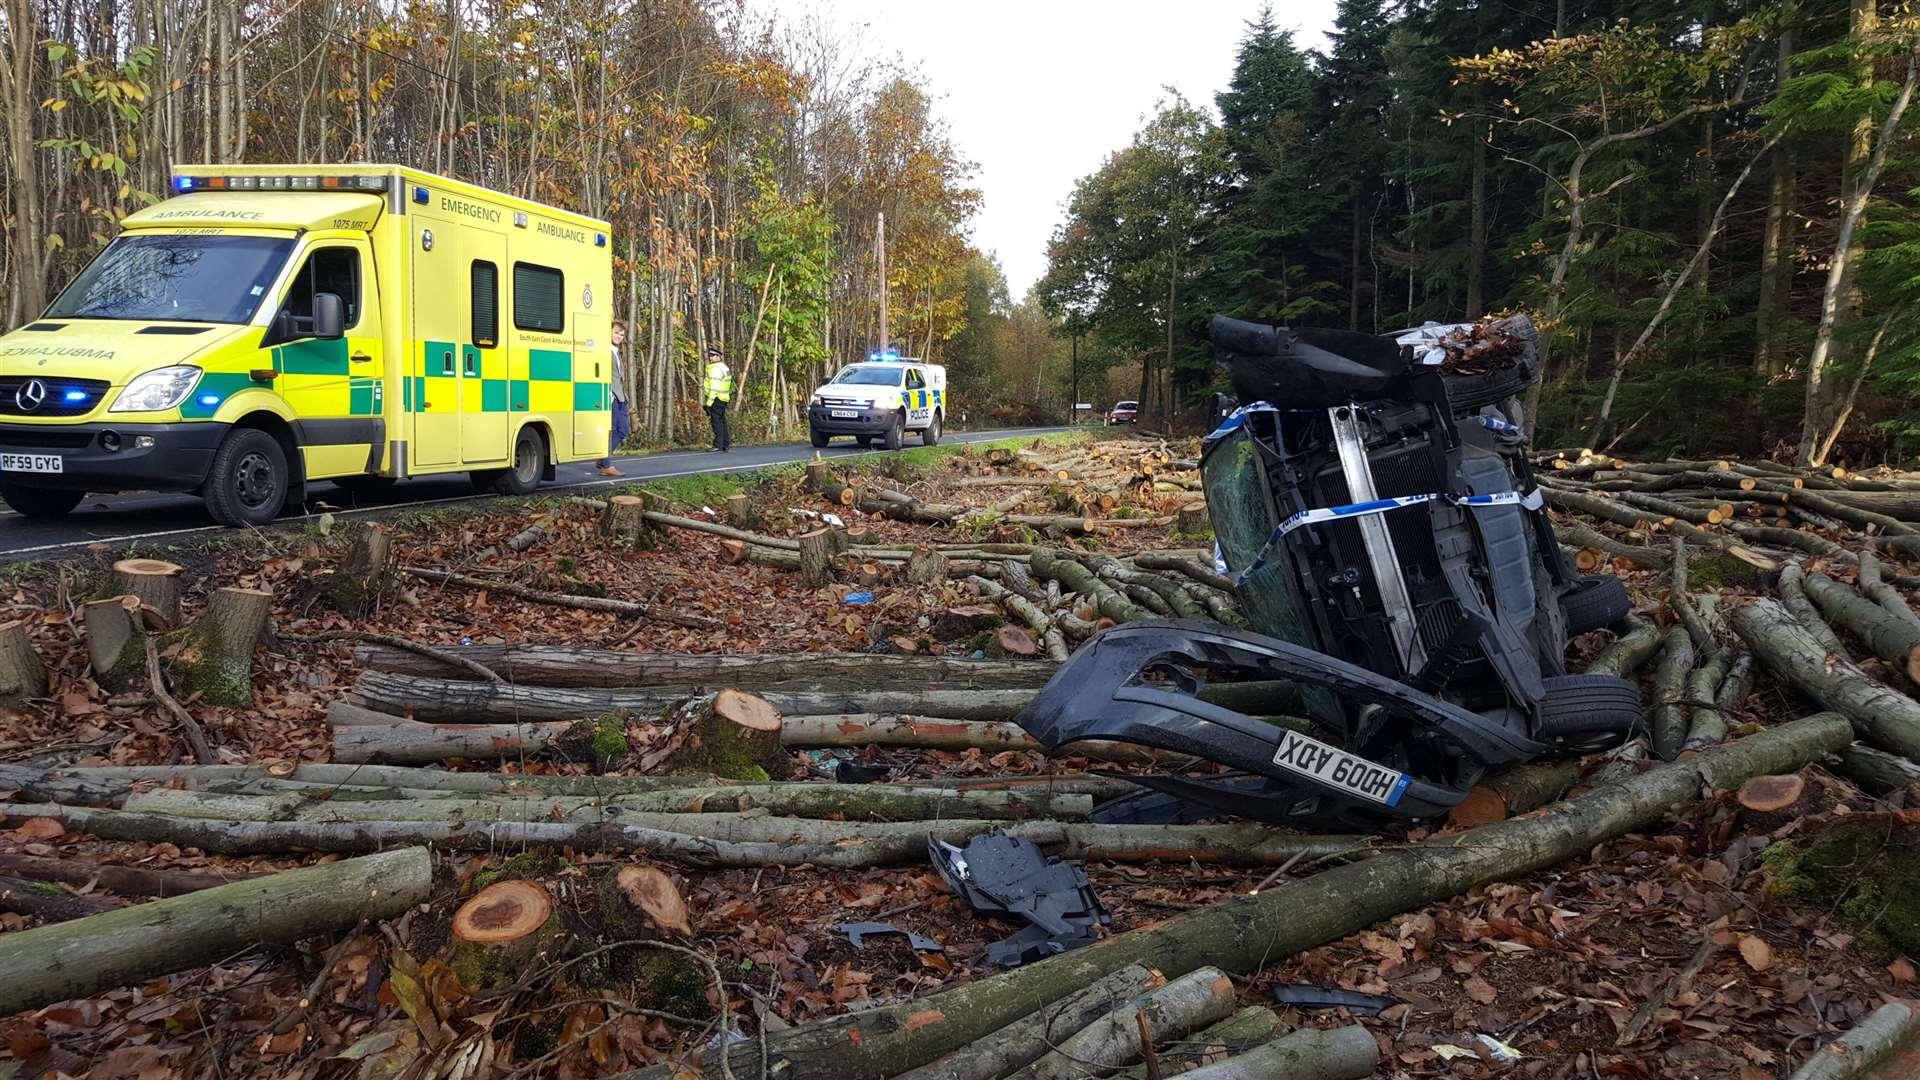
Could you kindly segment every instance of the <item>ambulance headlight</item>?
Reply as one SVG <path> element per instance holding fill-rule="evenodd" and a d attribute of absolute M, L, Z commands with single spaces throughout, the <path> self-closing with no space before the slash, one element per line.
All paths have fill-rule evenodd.
<path fill-rule="evenodd" d="M 169 410 L 177 407 L 185 400 L 199 380 L 203 370 L 192 365 L 175 365 L 146 372 L 133 379 L 120 394 L 109 411 L 114 412 L 148 412 Z"/>

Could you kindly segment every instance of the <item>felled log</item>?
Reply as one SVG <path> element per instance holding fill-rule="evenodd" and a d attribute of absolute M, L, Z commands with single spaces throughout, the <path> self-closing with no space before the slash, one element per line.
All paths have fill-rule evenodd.
<path fill-rule="evenodd" d="M 949 575 L 950 561 L 946 555 L 926 547 L 918 547 L 910 554 L 907 561 L 907 578 L 909 582 L 920 584 L 936 584 L 944 582 Z"/>
<path fill-rule="evenodd" d="M 1662 639 L 1660 628 L 1655 624 L 1629 615 L 1628 622 L 1631 628 L 1596 654 L 1585 671 L 1592 674 L 1611 674 L 1624 678 L 1628 677 L 1659 649 Z"/>
<path fill-rule="evenodd" d="M 1775 586 L 1785 609 L 1808 635 L 1812 637 L 1827 654 L 1846 660 L 1851 660 L 1851 654 L 1807 593 L 1807 574 L 1798 563 L 1789 562 L 1783 566 Z M 1832 604 L 1836 598 L 1830 595 L 1827 600 Z"/>
<path fill-rule="evenodd" d="M 391 574 L 391 533 L 383 526 L 369 523 L 356 532 L 344 560 L 326 584 L 327 597 L 336 610 L 354 620 L 366 618 L 376 611 Z"/>
<path fill-rule="evenodd" d="M 1616 565 L 1622 560 L 1633 567 L 1645 569 L 1664 569 L 1668 563 L 1668 556 L 1654 548 L 1621 542 L 1587 526 L 1575 522 L 1555 526 L 1556 533 L 1563 542 L 1584 550 L 1595 550 L 1611 557 Z M 1594 568 L 1581 568 L 1585 573 Z"/>
<path fill-rule="evenodd" d="M 1650 742 L 1656 754 L 1663 760 L 1672 761 L 1686 738 L 1689 718 L 1686 704 L 1687 684 L 1695 663 L 1696 652 L 1692 635 L 1678 628 L 1667 635 L 1661 651 L 1653 682 L 1653 706 L 1650 725 Z"/>
<path fill-rule="evenodd" d="M 515 684 L 560 687 L 625 687 L 731 685 L 762 689 L 917 685 L 929 688 L 1038 688 L 1052 676 L 1053 665 L 961 659 L 940 656 L 914 657 L 864 653 L 706 654 L 645 653 L 546 645 L 438 646 L 445 653 L 477 661 Z M 459 679 L 468 673 L 419 654 L 378 645 L 362 645 L 353 651 L 358 667 L 396 674 Z"/>
<path fill-rule="evenodd" d="M 1893 664 L 1911 680 L 1920 681 L 1920 623 L 1901 618 L 1849 588 L 1821 574 L 1805 574 L 1804 585 L 1806 593 L 1826 616 L 1846 629 L 1867 646 L 1873 654 Z"/>
<path fill-rule="evenodd" d="M 1487 882 L 1519 878 L 1581 855 L 1598 844 L 1652 824 L 1699 797 L 1701 786 L 1732 789 L 1752 775 L 1795 770 L 1850 743 L 1852 730 L 1841 716 L 1823 715 L 1783 724 L 1679 762 L 1661 765 L 1548 806 L 1536 814 L 1388 852 L 1130 931 L 1108 941 L 928 995 L 768 1035 L 769 1067 L 790 1080 L 830 1080 L 851 1075 L 894 1075 L 973 1042 L 1129 964 L 1140 963 L 1174 978 L 1209 964 L 1231 973 L 1246 973 Z M 731 1049 L 731 1064 L 741 1076 L 759 1068 L 758 1044 Z"/>
<path fill-rule="evenodd" d="M 783 718 L 782 743 L 791 749 L 882 747 L 958 751 L 977 749 L 993 753 L 1016 749 L 1046 754 L 1045 747 L 1015 723 L 1004 721 L 972 721 L 914 714 L 846 713 L 817 715 L 791 715 Z M 1134 764 L 1165 762 L 1176 756 L 1119 743 L 1092 741 L 1065 745 L 1054 756 Z"/>
<path fill-rule="evenodd" d="M 0 1015 L 8 1015 L 230 957 L 237 942 L 266 946 L 289 944 L 303 938 L 346 930 L 363 919 L 385 919 L 429 899 L 433 864 L 426 849 L 415 847 L 311 866 L 0 937 Z"/>
<path fill-rule="evenodd" d="M 1147 570 L 1179 572 L 1199 583 L 1231 595 L 1237 591 L 1231 579 L 1190 559 L 1158 553 L 1141 553 L 1130 557 L 1133 563 Z"/>
<path fill-rule="evenodd" d="M 1054 629 L 1054 618 L 1032 600 L 981 576 L 973 575 L 965 580 L 985 598 L 994 601 L 1044 637 Z M 1066 660 L 1064 641 L 1060 641 L 1057 648 L 1049 647 L 1048 660 L 1058 663 Z"/>
<path fill-rule="evenodd" d="M 1701 697 L 1693 703 L 1690 724 L 1683 749 L 1696 750 L 1716 744 L 1726 737 L 1728 715 L 1743 702 L 1750 687 L 1755 659 L 1750 652 L 1740 651 L 1728 662 L 1724 676 L 1710 695 Z"/>
<path fill-rule="evenodd" d="M 117 593 L 135 596 L 159 623 L 155 630 L 175 629 L 181 625 L 181 605 L 184 583 L 182 577 L 184 568 L 176 564 L 156 559 L 135 558 L 116 561 L 112 567 L 114 586 Z"/>
<path fill-rule="evenodd" d="M 1743 808 L 1758 813 L 1773 813 L 1791 806 L 1800 800 L 1806 789 L 1806 782 L 1798 773 L 1788 774 L 1755 776 L 1743 783 L 1736 793 L 1736 799 Z"/>
<path fill-rule="evenodd" d="M 540 755 L 556 739 L 568 733 L 573 725 L 566 723 L 492 724 L 479 725 L 433 724 L 402 721 L 388 726 L 360 725 L 332 729 L 332 759 L 338 763 L 425 764 L 453 758 L 506 759 Z"/>
<path fill-rule="evenodd" d="M 366 707 L 428 721 L 507 722 L 559 721 L 617 713 L 657 713 L 686 695 L 672 688 L 566 688 L 530 687 L 363 672 L 353 686 L 352 701 Z M 1008 720 L 1035 695 L 1026 689 L 946 689 L 923 691 L 880 686 L 869 688 L 768 691 L 763 695 L 784 715 L 817 715 L 841 712 L 919 713 L 961 719 Z"/>
<path fill-rule="evenodd" d="M 15 706 L 31 698 L 46 696 L 49 689 L 47 669 L 33 647 L 26 623 L 16 620 L 0 626 L 0 706 Z"/>
<path fill-rule="evenodd" d="M 1011 1074 L 1034 1061 L 1127 1000 L 1165 981 L 1140 965 L 1127 965 L 1072 993 L 1060 1001 L 1015 1020 L 975 1043 L 898 1076 L 894 1080 L 991 1080 Z"/>
<path fill-rule="evenodd" d="M 1763 598 L 1732 612 L 1732 625 L 1766 666 L 1815 700 L 1849 718 L 1866 742 L 1920 762 L 1920 702 L 1877 683 L 1849 661 L 1831 656 L 1782 606 Z"/>
<path fill-rule="evenodd" d="M 1870 553 L 1863 551 L 1859 557 L 1859 588 L 1862 593 L 1895 617 L 1912 625 L 1916 630 L 1920 630 L 1920 618 L 1902 595 L 1884 581 L 1880 561 Z"/>
<path fill-rule="evenodd" d="M 1662 525 L 1662 515 L 1592 495 L 1544 485 L 1542 490 L 1550 504 L 1559 509 L 1583 513 L 1632 528 L 1649 524 Z M 1688 522 L 1675 520 L 1668 526 L 1674 532 L 1684 536 L 1691 542 L 1731 555 L 1765 573 L 1776 573 L 1780 565 L 1775 560 L 1743 544 Z"/>
<path fill-rule="evenodd" d="M 100 896 L 75 894 L 57 885 L 0 875 L 0 911 L 43 919 L 48 922 L 62 922 L 86 917 L 126 906 L 126 901 Z"/>
<path fill-rule="evenodd" d="M 1153 1075 L 1161 1078 L 1183 1075 L 1182 1068 L 1189 1064 L 1197 1066 L 1244 1053 L 1271 1041 L 1284 1033 L 1282 1022 L 1273 1010 L 1264 1006 L 1247 1006 L 1236 1010 L 1232 1015 L 1182 1040 L 1156 1048 Z M 1151 1080 L 1145 1063 L 1115 1072 L 1110 1080 Z"/>
<path fill-rule="evenodd" d="M 225 875 L 192 873 L 143 867 L 96 863 L 12 853 L 0 853 L 0 873 L 20 878 L 82 886 L 91 884 L 123 896 L 154 897 L 162 898 L 200 891 L 260 876 L 252 873 Z"/>
<path fill-rule="evenodd" d="M 547 890 L 537 882 L 510 879 L 496 882 L 479 891 L 456 910 L 452 923 L 446 961 L 465 991 L 475 994 L 511 985 L 548 958 L 563 931 Z"/>
<path fill-rule="evenodd" d="M 86 630 L 90 667 L 95 682 L 110 692 L 120 693 L 146 684 L 145 655 L 145 632 L 137 616 L 138 599 L 130 595 L 88 602 L 82 606 L 82 619 Z"/>
<path fill-rule="evenodd" d="M 1058 581 L 1064 591 L 1082 594 L 1095 605 L 1101 616 L 1120 622 L 1151 618 L 1153 614 L 1101 580 L 1082 563 L 1055 550 L 1038 548 L 1031 557 L 1031 569 L 1040 578 Z"/>
<path fill-rule="evenodd" d="M 653 815 L 608 811 L 606 820 L 567 822 L 547 820 L 479 821 L 422 819 L 366 821 L 259 821 L 191 817 L 51 804 L 0 804 L 7 818 L 51 817 L 69 829 L 107 839 L 192 846 L 223 855 L 304 851 L 359 853 L 407 843 L 479 851 L 536 847 L 599 851 L 641 851 L 707 867 L 812 866 L 848 868 L 924 864 L 929 836 L 959 845 L 988 830 L 1026 838 L 1064 859 L 1133 862 L 1198 862 L 1234 866 L 1275 866 L 1296 858 L 1335 860 L 1366 857 L 1372 850 L 1371 838 L 1339 835 L 1291 835 L 1249 822 L 1213 825 L 1116 825 L 1045 821 L 994 821 L 971 819 L 872 823 L 769 817 L 753 814 Z"/>
<path fill-rule="evenodd" d="M 719 620 L 670 609 L 662 606 L 608 598 L 554 593 L 500 581 L 417 567 L 400 567 L 399 572 L 437 583 L 493 592 L 533 602 L 649 619 L 696 629 L 723 629 L 725 624 Z"/>
<path fill-rule="evenodd" d="M 1180 1074 L 1192 1080 L 1271 1080 L 1277 1076 L 1305 1080 L 1361 1080 L 1374 1075 L 1380 1059 L 1379 1047 L 1372 1034 L 1359 1024 L 1331 1029 L 1301 1028 L 1248 1052 Z"/>
<path fill-rule="evenodd" d="M 1868 1070 L 1896 1053 L 1904 1046 L 1920 1036 L 1920 1014 L 1907 1004 L 1892 1002 L 1882 1006 L 1845 1034 L 1818 1050 L 1790 1076 L 1789 1080 L 1849 1080 L 1866 1077 Z"/>
<path fill-rule="evenodd" d="M 198 694 L 201 700 L 211 704 L 237 706 L 252 702 L 251 660 L 254 650 L 272 612 L 273 594 L 267 591 L 222 587 L 213 593 L 207 607 L 192 623 L 169 636 L 170 668 L 183 695 Z"/>
<path fill-rule="evenodd" d="M 1870 747 L 1860 743 L 1856 743 L 1839 751 L 1825 763 L 1830 770 L 1854 783 L 1864 791 L 1875 796 L 1885 796 L 1896 793 L 1906 793 L 1910 805 L 1920 806 L 1920 765 L 1907 758 Z"/>
<path fill-rule="evenodd" d="M 792 772 L 792 758 L 782 750 L 783 718 L 765 698 L 738 690 L 724 688 L 715 693 L 692 698 L 675 707 L 668 718 L 672 729 L 667 737 L 679 745 L 659 763 L 663 771 L 711 775 L 733 780 L 785 780 Z"/>
<path fill-rule="evenodd" d="M 1201 967 L 1122 1003 L 1014 1074 L 1010 1080 L 1075 1080 L 1138 1061 L 1155 1042 L 1179 1038 L 1225 1018 L 1234 1008 L 1233 980 L 1216 968 Z"/>
<path fill-rule="evenodd" d="M 860 490 L 854 504 L 862 512 L 881 515 L 893 520 L 912 523 L 946 525 L 967 513 L 969 508 L 962 506 L 928 504 L 903 493 L 882 488 L 868 487 Z"/>

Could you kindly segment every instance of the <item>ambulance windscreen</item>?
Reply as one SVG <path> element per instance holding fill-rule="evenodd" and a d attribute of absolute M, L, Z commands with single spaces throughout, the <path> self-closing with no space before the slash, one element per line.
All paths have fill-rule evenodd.
<path fill-rule="evenodd" d="M 48 310 L 48 317 L 156 321 L 246 323 L 257 311 L 295 243 L 287 238 L 226 235 L 130 235 L 117 238 L 78 275 Z"/>

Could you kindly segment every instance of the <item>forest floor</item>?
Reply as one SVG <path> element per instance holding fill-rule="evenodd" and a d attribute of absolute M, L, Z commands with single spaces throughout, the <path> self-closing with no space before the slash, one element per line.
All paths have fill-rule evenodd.
<path fill-rule="evenodd" d="M 1651 831 L 1601 845 L 1579 861 L 1464 894 L 1272 965 L 1237 986 L 1243 1002 L 1268 1003 L 1273 983 L 1316 983 L 1388 995 L 1397 1003 L 1377 1015 L 1350 1017 L 1342 1010 L 1298 1012 L 1302 1026 L 1359 1020 L 1381 1044 L 1381 1076 L 1782 1077 L 1809 1052 L 1888 1000 L 1914 995 L 1914 963 L 1820 909 L 1775 900 L 1761 849 L 1800 830 L 1804 816 L 1760 820 L 1718 795 Z M 374 617 L 353 624 L 323 605 L 314 582 L 340 559 L 346 537 L 327 529 L 239 534 L 190 549 L 142 551 L 186 566 L 189 608 L 218 586 L 272 590 L 275 632 L 375 631 L 436 645 L 534 643 L 653 652 L 786 653 L 923 649 L 964 657 L 977 642 L 933 643 L 924 628 L 967 596 L 959 583 L 911 584 L 897 567 L 873 567 L 864 583 L 809 588 L 787 569 L 725 561 L 720 537 L 675 529 L 659 550 L 632 552 L 604 543 L 594 511 L 573 501 L 534 498 L 393 519 L 395 562 L 486 575 L 542 589 L 631 600 L 713 617 L 723 629 L 689 629 L 413 580 L 401 583 Z M 279 1026 L 334 944 L 326 939 L 282 951 L 246 948 L 213 966 L 1 1019 L 0 1078 L 400 1076 L 408 1015 L 390 977 L 403 952 L 417 964 L 443 947 L 448 914 L 478 874 L 514 853 L 449 855 L 432 902 L 392 922 L 360 929 L 331 958 L 321 994 L 298 1025 Z M 771 868 L 677 871 L 692 912 L 697 946 L 726 974 L 740 1026 L 796 1024 L 990 975 L 982 952 L 1008 928 L 971 914 L 929 868 L 845 870 Z M 158 704 L 113 696 L 91 681 L 76 605 L 107 593 L 108 565 L 128 552 L 103 548 L 83 558 L 20 568 L 0 592 L 0 618 L 26 621 L 53 677 L 48 698 L 12 713 L 0 731 L 0 760 L 126 765 L 178 762 L 188 750 Z M 697 1052 L 714 1030 L 626 1014 L 565 991 L 508 1015 L 452 986 L 432 990 L 440 1019 L 490 1033 L 495 1076 L 593 1077 Z M 290 646 L 270 636 L 254 659 L 254 705 L 238 709 L 187 701 L 225 763 L 329 761 L 327 710 L 359 676 L 350 645 Z M 1268 876 L 1267 868 L 1092 862 L 1085 869 L 1118 934 L 1247 892 Z M 0 832 L 0 852 L 233 875 L 298 866 L 315 857 L 229 858 L 171 845 L 100 841 L 40 818 Z M 869 750 L 841 752 L 918 779 L 1078 771 L 1090 763 L 1020 751 Z M 981 472 L 981 450 L 914 456 L 893 479 L 925 503 L 984 504 L 989 497 L 956 481 Z M 783 509 L 830 510 L 785 468 L 746 486 L 771 535 L 796 534 L 818 521 Z M 569 886 L 618 856 L 578 853 L 542 866 L 539 874 L 563 903 L 592 904 L 591 891 Z M 1763 725 L 1816 711 L 1789 689 L 1764 678 L 1736 721 Z M 943 942 L 945 952 L 917 952 L 895 937 L 854 949 L 833 923 L 883 920 Z M 1196 546 L 1159 525 L 1068 541 L 1112 553 Z M 1847 783 L 1814 770 L 1815 803 L 1823 816 L 1887 808 Z M 948 540 L 953 530 L 842 510 L 881 543 Z M 1616 1043 L 1635 1010 L 1674 980 L 1704 946 L 1708 958 L 1637 1039 Z M 729 481 L 671 489 L 681 514 L 712 517 Z M 1655 572 L 1623 571 L 1645 618 L 1663 617 Z M 587 772 L 588 764 L 534 760 L 465 763 L 468 769 Z M 551 516 L 546 537 L 525 551 L 475 556 Z M 1172 514 L 1178 495 L 1126 498 L 1134 514 Z M 1573 643 L 1574 668 L 1609 637 L 1599 631 Z M 1031 542 L 1032 532 L 1001 528 L 972 539 Z M 0 913 L 0 933 L 36 926 L 34 917 Z M 828 753 L 797 753 L 801 773 L 820 771 Z M 1477 1035 L 1490 1036 L 1519 1054 L 1505 1063 Z"/>

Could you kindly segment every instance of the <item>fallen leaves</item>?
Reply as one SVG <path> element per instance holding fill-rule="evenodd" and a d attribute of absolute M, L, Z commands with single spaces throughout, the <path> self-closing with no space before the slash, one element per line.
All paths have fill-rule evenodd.
<path fill-rule="evenodd" d="M 1750 968 L 1756 972 L 1765 971 L 1773 966 L 1774 956 L 1771 946 L 1759 937 L 1749 935 L 1739 938 L 1739 951 L 1743 959 Z"/>

